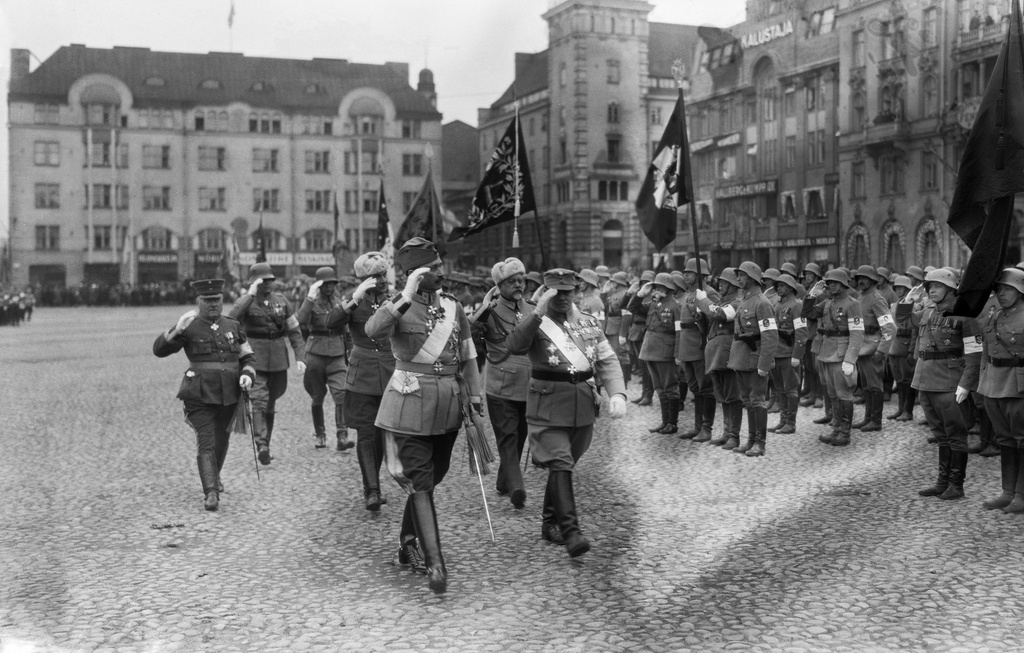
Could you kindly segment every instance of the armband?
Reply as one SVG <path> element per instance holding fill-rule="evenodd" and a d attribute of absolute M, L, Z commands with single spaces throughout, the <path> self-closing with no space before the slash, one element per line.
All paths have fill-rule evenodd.
<path fill-rule="evenodd" d="M 864 332 L 864 325 L 862 319 L 859 317 L 849 317 L 847 321 L 849 331 L 857 331 Z"/>
<path fill-rule="evenodd" d="M 759 327 L 761 331 L 777 331 L 777 326 L 776 322 L 774 318 L 765 318 L 759 321 Z"/>
<path fill-rule="evenodd" d="M 982 353 L 983 349 L 982 342 L 982 335 L 977 335 L 974 336 L 963 337 L 963 347 L 965 355 L 971 354 Z"/>

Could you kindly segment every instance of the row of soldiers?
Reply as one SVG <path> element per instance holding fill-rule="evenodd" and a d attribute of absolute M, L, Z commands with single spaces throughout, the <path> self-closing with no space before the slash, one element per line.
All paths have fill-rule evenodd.
<path fill-rule="evenodd" d="M 29 288 L 21 292 L 0 292 L 0 326 L 20 326 L 22 322 L 30 322 L 35 304 L 35 297 L 30 287 Z"/>

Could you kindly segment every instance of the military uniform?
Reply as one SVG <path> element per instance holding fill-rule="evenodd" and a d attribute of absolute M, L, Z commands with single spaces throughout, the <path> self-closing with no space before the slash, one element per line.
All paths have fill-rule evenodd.
<path fill-rule="evenodd" d="M 604 303 L 599 293 L 595 290 L 592 290 L 580 295 L 578 306 L 581 313 L 590 315 L 597 319 L 603 328 L 605 317 Z"/>
<path fill-rule="evenodd" d="M 671 426 L 670 434 L 677 430 L 674 420 L 680 409 L 677 368 L 674 359 L 676 324 L 679 320 L 681 308 L 677 300 L 670 294 L 659 301 L 651 300 L 647 307 L 645 332 L 639 355 L 641 362 L 647 365 L 652 381 L 652 386 L 658 392 L 664 428 Z M 643 299 L 637 295 L 631 300 L 628 310 L 635 315 L 643 310 Z"/>
<path fill-rule="evenodd" d="M 859 351 L 857 364 L 861 383 L 865 397 L 865 413 L 863 421 L 853 424 L 851 428 L 857 428 L 863 431 L 877 431 L 882 429 L 882 413 L 884 405 L 883 383 L 884 363 L 892 338 L 896 335 L 897 328 L 889 309 L 889 304 L 875 287 L 864 292 L 860 300 L 864 330 L 864 338 Z"/>
<path fill-rule="evenodd" d="M 318 447 L 322 447 L 325 436 L 324 400 L 329 388 L 335 407 L 336 436 L 340 449 L 350 448 L 345 420 L 344 401 L 347 372 L 347 357 L 344 322 L 345 313 L 334 296 L 325 297 L 320 292 L 314 301 L 305 297 L 295 317 L 309 335 L 305 345 L 305 356 L 306 368 L 303 378 L 304 386 L 311 399 L 314 431 Z"/>
<path fill-rule="evenodd" d="M 775 316 L 778 329 L 779 345 L 775 355 L 775 364 L 771 376 L 780 406 L 780 424 L 771 430 L 781 433 L 794 433 L 799 400 L 799 381 L 796 370 L 792 365 L 792 359 L 802 360 L 807 334 L 806 320 L 801 317 L 803 303 L 796 298 L 795 291 L 783 300 L 780 296 L 775 306 Z"/>
<path fill-rule="evenodd" d="M 679 319 L 676 325 L 675 359 L 682 371 L 689 389 L 694 399 L 694 430 L 680 434 L 681 438 L 691 437 L 697 442 L 711 441 L 716 409 L 713 381 L 706 369 L 705 350 L 707 343 L 704 318 L 697 304 L 695 288 L 684 292 L 680 299 Z M 718 303 L 720 299 L 718 292 L 709 287 L 707 300 L 714 304 Z"/>
<path fill-rule="evenodd" d="M 741 300 L 738 288 L 732 285 L 730 290 L 720 297 L 718 302 L 712 303 L 710 296 L 697 301 L 697 306 L 709 319 L 707 344 L 704 350 L 705 358 L 705 370 L 711 378 L 716 400 L 722 407 L 723 431 L 721 435 L 711 440 L 711 444 L 722 445 L 723 449 L 730 450 L 739 446 L 739 432 L 742 422 L 743 407 L 737 374 L 728 367 L 728 363 L 735 330 L 734 320 Z"/>
<path fill-rule="evenodd" d="M 888 362 L 896 384 L 899 406 L 898 411 L 887 417 L 900 421 L 913 421 L 913 408 L 916 398 L 916 392 L 911 385 L 915 374 L 916 358 L 912 356 L 912 341 L 914 340 L 913 303 L 896 301 L 890 307 L 897 329 L 889 345 Z"/>
<path fill-rule="evenodd" d="M 818 357 L 822 365 L 821 371 L 831 403 L 835 427 L 833 433 L 819 437 L 821 442 L 843 446 L 848 444 L 853 412 L 853 388 L 856 384 L 856 376 L 846 376 L 841 369 L 844 362 L 855 366 L 864 339 L 863 320 L 859 301 L 851 297 L 849 288 L 845 288 L 837 295 L 815 305 L 809 314 L 818 319 L 818 333 L 821 340 Z"/>
<path fill-rule="evenodd" d="M 625 337 L 628 332 L 628 326 L 624 328 L 624 313 L 628 314 L 626 292 L 626 288 L 618 284 L 614 284 L 615 290 L 605 298 L 603 311 L 605 316 L 604 329 L 605 336 L 620 362 L 620 367 L 623 373 L 624 381 L 628 386 L 631 376 L 631 369 L 625 346 L 621 345 L 619 341 L 620 336 Z"/>
<path fill-rule="evenodd" d="M 650 295 L 638 299 L 635 303 L 636 292 L 626 294 L 624 301 L 627 309 L 629 325 L 626 337 L 631 360 L 640 371 L 642 392 L 640 397 L 633 402 L 642 405 L 650 405 L 654 392 L 653 381 L 647 364 L 639 359 L 639 355 L 646 332 L 647 317 L 651 299 Z"/>
<path fill-rule="evenodd" d="M 766 400 L 768 377 L 778 345 L 778 331 L 773 309 L 754 279 L 750 287 L 743 290 L 734 323 L 734 339 L 730 349 L 728 367 L 737 373 L 741 399 L 747 412 L 748 426 L 748 442 L 734 451 L 745 453 L 756 445 L 765 446 L 767 430 L 767 411 Z"/>

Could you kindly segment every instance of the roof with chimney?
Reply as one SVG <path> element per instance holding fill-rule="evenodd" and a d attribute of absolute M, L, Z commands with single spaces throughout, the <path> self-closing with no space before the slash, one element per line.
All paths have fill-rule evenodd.
<path fill-rule="evenodd" d="M 537 53 L 515 53 L 515 77 L 513 82 L 503 94 L 491 105 L 490 109 L 497 109 L 511 102 L 517 97 L 522 98 L 533 93 L 546 89 L 548 85 L 548 49 Z"/>
<path fill-rule="evenodd" d="M 147 48 L 115 46 L 111 49 L 92 48 L 81 45 L 63 46 L 26 76 L 12 77 L 9 87 L 9 101 L 67 101 L 69 89 L 75 81 L 88 74 L 106 74 L 121 80 L 131 91 L 135 106 L 204 106 L 243 102 L 251 106 L 291 112 L 336 112 L 341 100 L 351 91 L 360 87 L 374 87 L 388 94 L 400 115 L 440 120 L 441 115 L 427 98 L 410 86 L 408 63 L 371 64 L 353 63 L 343 59 L 318 58 L 303 60 L 244 56 L 240 53 L 211 52 L 207 54 L 151 51 Z"/>

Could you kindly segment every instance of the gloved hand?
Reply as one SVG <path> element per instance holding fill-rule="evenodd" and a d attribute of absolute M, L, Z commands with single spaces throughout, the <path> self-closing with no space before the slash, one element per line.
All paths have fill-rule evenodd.
<path fill-rule="evenodd" d="M 844 375 L 849 376 L 853 375 L 857 367 L 853 363 L 847 362 L 842 362 L 842 371 Z"/>
<path fill-rule="evenodd" d="M 376 287 L 376 278 L 370 277 L 361 282 L 352 295 L 352 300 L 358 303 L 360 301 L 364 298 L 367 292 Z"/>
<path fill-rule="evenodd" d="M 767 370 L 762 370 L 758 369 L 757 371 L 759 376 L 762 378 L 766 378 L 768 377 L 770 372 Z"/>
<path fill-rule="evenodd" d="M 635 281 L 628 287 L 627 293 L 631 295 L 636 294 L 640 287 L 640 281 Z"/>
<path fill-rule="evenodd" d="M 304 371 L 305 373 L 307 367 L 305 362 L 300 360 L 296 362 L 297 368 L 300 374 L 304 374 Z"/>
<path fill-rule="evenodd" d="M 251 284 L 248 290 L 248 294 L 252 295 L 256 295 L 257 292 L 260 285 L 264 280 L 261 278 L 256 278 Z"/>
<path fill-rule="evenodd" d="M 251 378 L 244 374 L 240 376 L 239 383 L 240 388 L 244 390 L 249 390 L 252 386 L 253 383 Z"/>
<path fill-rule="evenodd" d="M 422 267 L 416 269 L 408 275 L 405 287 L 402 294 L 406 301 L 411 301 L 412 297 L 416 292 L 424 274 L 428 273 L 430 269 L 426 267 Z"/>
<path fill-rule="evenodd" d="M 708 296 L 706 291 L 699 288 L 695 290 L 695 297 L 698 301 L 707 299 Z"/>
<path fill-rule="evenodd" d="M 546 289 L 544 293 L 539 298 L 536 303 L 535 313 L 542 316 L 546 314 L 551 300 L 557 295 L 559 291 L 555 289 Z"/>
<path fill-rule="evenodd" d="M 609 416 L 614 419 L 624 418 L 626 414 L 626 399 L 624 395 L 616 394 L 610 397 Z"/>
<path fill-rule="evenodd" d="M 627 338 L 625 336 L 619 335 L 618 338 L 619 345 L 622 347 L 626 346 L 627 342 Z"/>
<path fill-rule="evenodd" d="M 958 404 L 962 403 L 969 395 L 971 391 L 958 385 L 955 392 L 955 399 Z"/>
<path fill-rule="evenodd" d="M 307 298 L 311 301 L 315 300 L 323 283 L 321 279 L 311 284 L 307 294 Z"/>
<path fill-rule="evenodd" d="M 646 297 L 652 291 L 653 287 L 653 282 L 647 282 L 641 287 L 637 293 L 637 296 L 642 297 Z"/>
<path fill-rule="evenodd" d="M 484 297 L 482 301 L 482 306 L 491 306 L 495 302 L 500 295 L 500 291 L 497 286 L 492 286 L 487 292 Z"/>
<path fill-rule="evenodd" d="M 175 336 L 176 335 L 181 334 L 197 316 L 198 311 L 195 309 L 188 311 L 181 316 L 177 322 L 173 330 Z"/>
<path fill-rule="evenodd" d="M 483 416 L 483 404 L 481 396 L 471 395 L 469 399 L 471 407 L 478 415 Z"/>
<path fill-rule="evenodd" d="M 535 304 L 539 302 L 540 298 L 547 290 L 546 286 L 542 285 L 535 290 L 530 299 L 531 302 Z"/>
<path fill-rule="evenodd" d="M 801 364 L 801 360 L 797 358 L 791 358 L 791 367 L 795 369 L 799 368 Z"/>
<path fill-rule="evenodd" d="M 814 284 L 808 294 L 812 297 L 817 298 L 825 292 L 825 286 L 824 281 L 820 280 Z"/>

